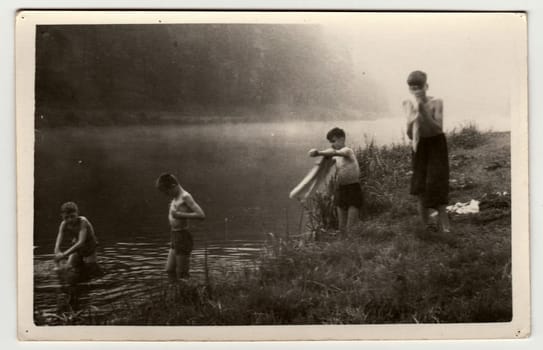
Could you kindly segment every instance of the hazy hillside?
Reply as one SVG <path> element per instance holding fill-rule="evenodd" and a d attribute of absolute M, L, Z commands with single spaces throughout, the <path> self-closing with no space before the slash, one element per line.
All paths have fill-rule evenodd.
<path fill-rule="evenodd" d="M 324 41 L 320 27 L 311 25 L 184 24 L 180 25 L 132 25 L 38 26 L 36 40 L 36 115 L 38 126 L 89 124 L 119 124 L 143 122 L 212 120 L 241 117 L 245 120 L 262 120 L 280 118 L 292 118 L 317 119 L 333 117 L 342 118 L 349 117 L 364 118 L 383 105 L 371 83 L 362 76 L 354 76 L 352 59 L 348 50 L 336 43 Z"/>

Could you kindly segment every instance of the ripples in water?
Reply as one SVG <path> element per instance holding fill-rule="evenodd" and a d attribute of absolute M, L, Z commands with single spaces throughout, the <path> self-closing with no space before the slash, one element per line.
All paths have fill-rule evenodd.
<path fill-rule="evenodd" d="M 61 283 L 58 275 L 55 271 L 55 265 L 52 254 L 34 255 L 34 309 L 36 313 L 45 314 L 57 314 L 67 307 L 66 303 L 73 310 L 91 307 L 96 314 L 104 313 L 123 306 L 126 301 L 134 302 L 145 299 L 154 292 L 158 292 L 167 281 L 167 275 L 164 271 L 168 250 L 167 245 L 160 243 L 138 243 L 119 242 L 103 247 L 98 252 L 98 259 L 102 274 L 96 277 L 69 286 Z M 255 259 L 261 252 L 262 242 L 254 241 L 232 240 L 228 241 L 210 241 L 207 245 L 197 244 L 191 255 L 191 279 L 204 279 L 205 250 L 207 249 L 208 268 L 211 274 L 223 274 L 229 271 L 239 271 L 246 268 L 255 268 Z"/>

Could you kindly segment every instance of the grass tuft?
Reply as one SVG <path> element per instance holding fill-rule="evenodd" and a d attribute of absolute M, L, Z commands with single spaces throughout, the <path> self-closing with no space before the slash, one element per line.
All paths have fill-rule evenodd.
<path fill-rule="evenodd" d="M 449 146 L 453 149 L 473 149 L 481 145 L 485 142 L 485 134 L 480 131 L 475 122 L 470 122 L 463 125 L 458 128 L 454 128 L 448 135 Z"/>

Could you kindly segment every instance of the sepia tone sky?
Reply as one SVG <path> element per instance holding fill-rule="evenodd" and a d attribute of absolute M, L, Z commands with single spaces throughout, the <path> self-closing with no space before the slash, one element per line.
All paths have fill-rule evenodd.
<path fill-rule="evenodd" d="M 451 126 L 463 121 L 483 119 L 493 119 L 492 123 L 506 127 L 510 116 L 510 97 L 513 90 L 518 89 L 520 76 L 519 69 L 520 42 L 525 39 L 522 24 L 517 15 L 507 14 L 410 14 L 387 14 L 368 16 L 363 21 L 325 24 L 324 28 L 331 42 L 341 43 L 350 49 L 354 63 L 359 74 L 376 81 L 385 93 L 392 115 L 400 113 L 400 101 L 408 95 L 405 79 L 411 70 L 422 70 L 428 73 L 429 95 L 443 98 L 445 105 L 446 126 Z M 484 125 L 490 124 L 485 120 Z"/>
<path fill-rule="evenodd" d="M 253 18 L 250 14 L 219 18 L 189 16 L 183 25 L 77 26 L 42 27 L 37 35 L 36 109 L 112 110 L 116 108 L 149 112 L 164 109 L 180 115 L 212 115 L 249 114 L 256 120 L 268 120 L 270 115 L 282 117 L 289 114 L 277 108 L 282 105 L 294 109 L 302 118 L 310 119 L 327 111 L 337 119 L 354 111 L 358 119 L 402 118 L 401 101 L 409 96 L 405 80 L 410 71 L 423 70 L 429 74 L 429 95 L 442 98 L 445 106 L 445 128 L 449 129 L 474 120 L 482 128 L 494 127 L 498 130 L 509 130 L 511 117 L 516 115 L 521 95 L 525 97 L 521 73 L 525 68 L 525 19 L 518 14 L 490 13 L 265 13 Z M 188 23 L 211 24 L 215 25 L 192 26 Z M 265 113 L 265 106 L 272 106 L 270 113 Z M 85 113 L 75 113 L 81 120 Z M 120 116 L 118 123 L 127 122 Z M 147 119 L 157 121 L 150 114 Z M 93 115 L 92 122 L 99 120 Z"/>

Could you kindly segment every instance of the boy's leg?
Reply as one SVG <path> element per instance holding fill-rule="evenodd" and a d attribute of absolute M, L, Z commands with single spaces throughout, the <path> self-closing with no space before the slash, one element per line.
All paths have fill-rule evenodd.
<path fill-rule="evenodd" d="M 423 196 L 422 195 L 418 197 L 418 205 L 419 213 L 421 220 L 424 225 L 427 225 L 429 222 L 429 211 L 427 207 L 425 205 Z"/>
<path fill-rule="evenodd" d="M 170 249 L 168 254 L 165 270 L 168 274 L 171 277 L 175 277 L 176 269 L 176 261 L 175 257 L 176 257 L 174 249 Z"/>
<path fill-rule="evenodd" d="M 337 207 L 338 222 L 339 230 L 342 233 L 344 233 L 346 229 L 347 222 L 348 216 L 348 211 L 345 209 L 340 208 L 342 207 Z"/>
<path fill-rule="evenodd" d="M 67 263 L 67 267 L 69 267 L 74 268 L 80 266 L 82 262 L 82 258 L 81 257 L 77 252 L 73 252 L 68 258 Z"/>
<path fill-rule="evenodd" d="M 54 260 L 55 266 L 55 270 L 57 270 L 57 271 L 61 269 L 62 267 L 61 261 L 59 260 L 54 259 L 56 260 Z"/>
<path fill-rule="evenodd" d="M 177 271 L 177 276 L 180 278 L 188 278 L 189 276 L 190 262 L 190 255 L 186 254 L 179 254 L 175 256 L 177 267 L 178 273 Z"/>
<path fill-rule="evenodd" d="M 446 205 L 440 205 L 438 209 L 440 222 L 442 231 L 445 233 L 449 233 L 450 231 L 450 224 L 448 214 L 446 210 Z"/>
<path fill-rule="evenodd" d="M 351 205 L 348 209 L 347 219 L 346 230 L 347 233 L 352 233 L 352 231 L 359 221 L 359 208 L 352 206 Z"/>

